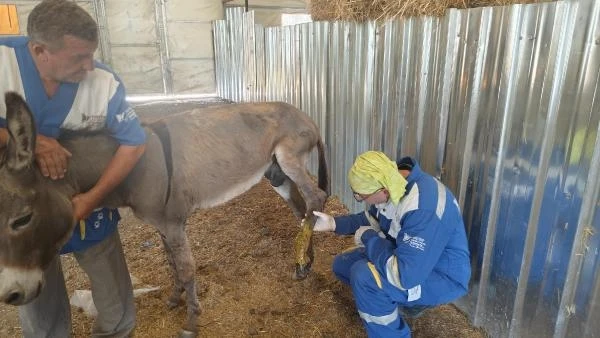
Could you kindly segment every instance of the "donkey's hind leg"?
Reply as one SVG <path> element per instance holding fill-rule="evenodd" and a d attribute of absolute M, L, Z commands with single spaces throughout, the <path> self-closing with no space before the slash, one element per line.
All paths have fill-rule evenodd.
<path fill-rule="evenodd" d="M 313 218 L 312 210 L 323 210 L 325 202 L 327 198 L 327 193 L 319 188 L 310 176 L 306 168 L 309 153 L 294 153 L 284 146 L 276 150 L 276 156 L 277 162 L 273 163 L 278 165 L 279 169 L 285 177 L 292 181 L 289 190 L 293 196 L 294 193 L 301 196 L 292 198 L 304 200 L 304 215 L 307 211 L 306 218 Z"/>
<path fill-rule="evenodd" d="M 288 140 L 288 144 L 282 144 L 276 149 L 275 153 L 278 165 L 290 182 L 290 192 L 296 190 L 301 196 L 305 203 L 304 212 L 304 218 L 302 222 L 302 227 L 296 238 L 295 242 L 296 266 L 294 276 L 295 279 L 305 279 L 310 269 L 314 258 L 314 254 L 312 240 L 312 230 L 316 222 L 316 218 L 311 211 L 315 210 L 322 211 L 324 207 L 327 196 L 326 192 L 318 188 L 317 184 L 311 178 L 306 168 L 306 165 L 309 153 L 306 151 L 298 150 L 293 141 Z"/>
<path fill-rule="evenodd" d="M 296 185 L 281 169 L 281 168 L 275 160 L 265 173 L 265 177 L 268 178 L 273 188 L 288 204 L 294 214 L 298 219 L 302 219 L 305 215 L 306 211 L 306 204 L 301 194 Z"/>
<path fill-rule="evenodd" d="M 195 277 L 195 264 L 188 240 L 185 232 L 183 224 L 178 224 L 165 232 L 164 237 L 165 248 L 169 247 L 175 269 L 175 289 L 170 299 L 170 302 L 175 297 L 180 297 L 181 294 L 177 288 L 183 288 L 186 294 L 187 316 L 182 332 L 180 332 L 180 336 L 185 337 L 195 337 L 197 334 L 198 317 L 201 311 L 196 290 Z"/>

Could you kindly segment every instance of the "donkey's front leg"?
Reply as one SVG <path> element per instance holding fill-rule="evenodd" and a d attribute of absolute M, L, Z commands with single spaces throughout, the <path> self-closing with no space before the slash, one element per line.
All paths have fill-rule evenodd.
<path fill-rule="evenodd" d="M 183 283 L 178 276 L 172 249 L 165 239 L 166 237 L 161 233 L 160 235 L 162 240 L 164 249 L 165 249 L 168 262 L 171 270 L 173 281 L 174 279 L 171 294 L 167 301 L 167 305 L 169 309 L 172 309 L 180 305 L 181 305 L 181 297 L 184 291 Z"/>
<path fill-rule="evenodd" d="M 181 294 L 178 289 L 182 286 L 186 293 L 187 317 L 186 321 L 180 333 L 180 337 L 196 337 L 198 332 L 197 326 L 198 322 L 198 317 L 201 311 L 196 290 L 195 278 L 195 264 L 188 240 L 185 234 L 184 225 L 182 224 L 173 229 L 169 230 L 165 234 L 164 241 L 165 245 L 171 253 L 175 269 L 175 289 L 169 301 L 174 302 L 179 300 L 172 297 L 180 297 Z"/>

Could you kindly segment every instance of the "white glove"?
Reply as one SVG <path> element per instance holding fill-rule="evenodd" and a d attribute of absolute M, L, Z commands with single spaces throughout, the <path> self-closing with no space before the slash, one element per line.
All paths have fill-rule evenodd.
<path fill-rule="evenodd" d="M 317 218 L 313 231 L 318 232 L 330 232 L 335 231 L 336 226 L 334 218 L 331 215 L 317 211 L 313 211 L 313 213 Z"/>
<path fill-rule="evenodd" d="M 378 227 L 372 226 L 362 226 L 357 230 L 356 231 L 354 237 L 354 241 L 357 246 L 364 246 L 364 243 L 363 243 L 361 238 L 365 231 L 369 230 L 373 230 L 376 231 L 379 237 L 385 238 L 385 237 Z"/>

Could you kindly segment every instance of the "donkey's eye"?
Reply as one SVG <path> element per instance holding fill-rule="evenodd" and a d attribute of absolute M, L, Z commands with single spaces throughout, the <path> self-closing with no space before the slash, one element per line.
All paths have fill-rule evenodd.
<path fill-rule="evenodd" d="M 21 228 L 25 226 L 31 221 L 32 217 L 32 213 L 29 213 L 28 215 L 21 217 L 12 222 L 11 227 L 14 230 L 18 230 Z"/>

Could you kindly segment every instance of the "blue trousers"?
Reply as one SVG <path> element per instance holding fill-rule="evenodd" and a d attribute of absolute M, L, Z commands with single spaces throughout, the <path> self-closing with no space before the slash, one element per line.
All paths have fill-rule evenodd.
<path fill-rule="evenodd" d="M 343 253 L 335 257 L 332 269 L 338 279 L 351 287 L 358 311 L 369 337 L 411 337 L 410 329 L 400 314 L 398 308 L 407 305 L 408 293 L 390 284 L 384 277 L 379 275 L 372 263 L 367 260 L 365 249 L 361 247 Z"/>

